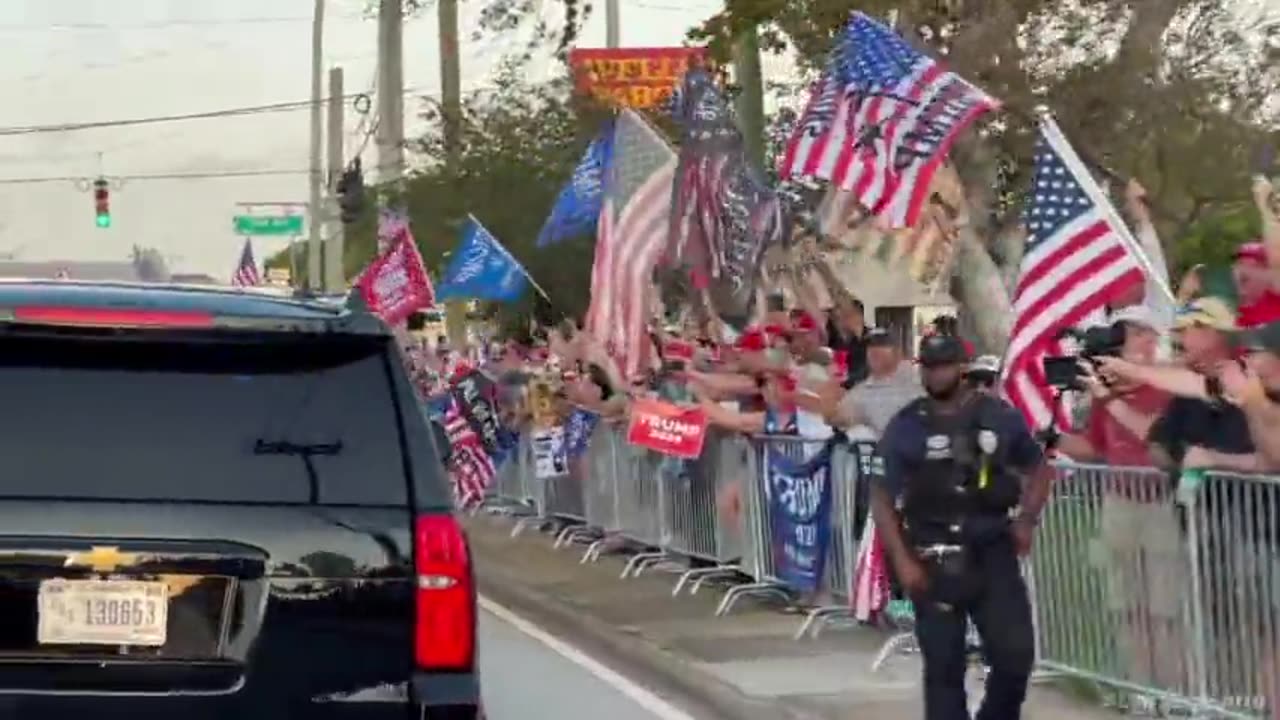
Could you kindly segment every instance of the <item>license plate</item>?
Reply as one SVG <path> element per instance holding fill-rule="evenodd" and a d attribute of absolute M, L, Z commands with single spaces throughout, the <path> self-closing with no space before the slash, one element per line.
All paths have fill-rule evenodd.
<path fill-rule="evenodd" d="M 40 583 L 38 606 L 38 643 L 52 645 L 115 645 L 164 646 L 167 633 L 168 588 L 164 582 L 110 580 L 76 580 L 54 579 Z"/>

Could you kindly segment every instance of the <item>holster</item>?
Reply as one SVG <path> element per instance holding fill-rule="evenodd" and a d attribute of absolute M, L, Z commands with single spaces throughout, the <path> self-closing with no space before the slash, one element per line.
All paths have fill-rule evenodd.
<path fill-rule="evenodd" d="M 924 601 L 931 602 L 948 609 L 966 606 L 973 597 L 977 594 L 981 580 L 975 550 L 970 546 L 966 545 L 959 548 L 942 554 L 921 556 L 929 581 L 929 589 Z"/>

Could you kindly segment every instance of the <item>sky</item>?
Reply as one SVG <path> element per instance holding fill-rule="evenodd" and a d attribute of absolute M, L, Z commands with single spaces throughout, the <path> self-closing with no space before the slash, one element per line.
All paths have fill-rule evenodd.
<path fill-rule="evenodd" d="M 307 195 L 309 113 L 305 110 L 226 118 L 62 132 L 4 135 L 5 128 L 116 120 L 308 100 L 310 95 L 311 0 L 6 0 L 0 3 L 0 72 L 9 97 L 0 124 L 0 257 L 28 260 L 125 260 L 134 244 L 159 249 L 175 272 L 198 272 L 228 279 L 244 242 L 230 231 L 237 202 L 305 202 Z M 347 93 L 369 91 L 376 71 L 376 20 L 363 15 L 364 0 L 327 0 L 323 67 L 343 66 Z M 716 11 L 717 0 L 621 0 L 623 46 L 679 45 L 685 30 Z M 440 86 L 435 8 L 405 22 L 404 85 L 435 96 Z M 463 89 L 483 87 L 505 48 L 501 39 L 472 40 L 482 2 L 460 2 Z M 127 178 L 111 195 L 112 227 L 95 228 L 92 195 L 79 179 L 101 174 Z M 291 171 L 285 175 L 192 180 L 128 180 L 129 175 L 262 170 Z M 349 109 L 346 118 L 347 158 L 364 144 L 361 117 Z M 599 11 L 589 20 L 580 47 L 604 46 L 604 17 Z M 285 247 L 285 240 L 259 239 L 254 248 L 260 259 Z M 405 103 L 407 134 L 411 134 L 419 101 L 409 96 Z M 369 141 L 364 153 L 365 167 L 376 166 L 374 143 Z M 546 75 L 553 70 L 549 62 L 537 62 L 530 73 Z"/>

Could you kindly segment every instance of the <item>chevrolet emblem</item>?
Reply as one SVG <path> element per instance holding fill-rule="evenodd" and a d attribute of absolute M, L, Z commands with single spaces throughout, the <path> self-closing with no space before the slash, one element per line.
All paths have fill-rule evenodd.
<path fill-rule="evenodd" d="M 134 565 L 139 561 L 140 556 L 132 553 L 122 553 L 118 547 L 112 546 L 93 546 L 86 552 L 76 552 L 68 555 L 63 567 L 88 567 L 96 572 L 103 573 L 111 572 L 119 568 Z"/>

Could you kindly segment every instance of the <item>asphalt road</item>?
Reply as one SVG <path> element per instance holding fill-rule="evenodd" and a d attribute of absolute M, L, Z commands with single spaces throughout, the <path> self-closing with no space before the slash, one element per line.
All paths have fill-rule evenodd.
<path fill-rule="evenodd" d="M 487 720 L 649 720 L 671 720 L 675 716 L 646 709 L 611 684 L 520 629 L 489 612 L 483 611 L 479 623 L 481 674 Z"/>

